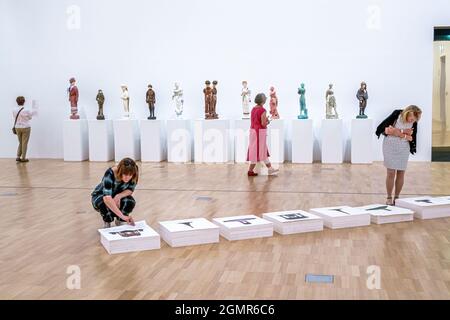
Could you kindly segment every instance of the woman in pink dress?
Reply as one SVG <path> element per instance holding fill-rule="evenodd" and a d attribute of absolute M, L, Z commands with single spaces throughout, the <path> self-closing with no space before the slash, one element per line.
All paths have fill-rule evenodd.
<path fill-rule="evenodd" d="M 258 176 L 254 171 L 256 165 L 259 161 L 263 161 L 266 165 L 271 176 L 279 172 L 271 166 L 269 159 L 269 155 L 266 138 L 267 134 L 267 126 L 269 122 L 265 108 L 263 107 L 267 99 L 263 93 L 259 93 L 255 98 L 255 102 L 257 105 L 251 110 L 251 123 L 249 145 L 247 160 L 250 164 L 248 172 L 248 176 Z"/>

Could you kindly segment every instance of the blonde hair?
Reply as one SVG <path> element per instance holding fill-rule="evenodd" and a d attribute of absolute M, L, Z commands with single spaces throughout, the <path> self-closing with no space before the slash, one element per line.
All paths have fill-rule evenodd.
<path fill-rule="evenodd" d="M 421 117 L 422 111 L 419 107 L 414 105 L 411 105 L 407 107 L 402 111 L 401 116 L 402 121 L 406 123 L 407 121 L 408 116 L 411 114 L 413 114 L 417 120 L 418 121 L 419 121 Z"/>
<path fill-rule="evenodd" d="M 117 171 L 116 169 L 115 176 L 116 180 L 122 180 L 122 176 L 125 175 L 132 175 L 132 179 L 131 179 L 133 183 L 137 184 L 139 177 L 139 169 L 136 163 L 133 159 L 129 158 L 125 158 L 121 160 L 117 166 Z"/>

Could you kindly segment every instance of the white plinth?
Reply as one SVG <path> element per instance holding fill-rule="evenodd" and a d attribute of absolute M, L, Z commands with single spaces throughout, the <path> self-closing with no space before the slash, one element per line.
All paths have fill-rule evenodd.
<path fill-rule="evenodd" d="M 80 119 L 78 120 L 65 120 L 63 128 L 64 152 L 64 161 L 83 161 L 89 158 L 88 126 L 87 119 Z"/>
<path fill-rule="evenodd" d="M 322 157 L 322 163 L 338 164 L 343 162 L 343 151 L 344 147 L 343 140 L 343 123 L 342 119 L 323 119 L 322 122 L 322 129 L 321 127 L 322 137 L 321 149 Z"/>
<path fill-rule="evenodd" d="M 303 119 L 299 120 L 297 119 L 292 121 L 292 136 L 291 140 L 292 144 L 292 163 L 313 163 L 313 144 L 314 140 L 313 131 L 313 119 Z"/>
<path fill-rule="evenodd" d="M 186 163 L 192 161 L 192 154 L 191 150 L 192 146 L 192 137 L 191 130 L 192 124 L 190 120 L 176 119 L 167 120 L 167 154 L 168 162 Z"/>
<path fill-rule="evenodd" d="M 269 150 L 270 158 L 271 163 L 283 163 L 285 160 L 285 127 L 284 120 L 280 119 L 276 119 L 271 121 L 271 122 L 268 126 L 268 131 L 267 142 Z"/>
<path fill-rule="evenodd" d="M 113 124 L 112 120 L 88 120 L 89 134 L 89 161 L 102 161 L 104 162 L 114 160 L 114 141 Z"/>
<path fill-rule="evenodd" d="M 135 160 L 140 160 L 140 139 L 139 124 L 138 120 L 130 119 L 122 119 L 118 120 L 114 120 L 114 138 L 115 160 L 119 161 L 124 158 L 127 157 L 131 158 Z"/>
<path fill-rule="evenodd" d="M 213 120 L 202 120 L 195 120 L 194 125 L 194 159 L 196 163 L 224 163 L 230 161 L 230 121 L 221 119 Z"/>
<path fill-rule="evenodd" d="M 352 119 L 351 128 L 351 163 L 358 164 L 371 164 L 373 161 L 373 137 L 375 131 L 373 127 L 373 119 Z"/>
<path fill-rule="evenodd" d="M 161 120 L 140 120 L 140 131 L 141 153 L 141 161 L 146 162 L 158 162 L 163 161 L 167 159 L 166 152 L 166 145 L 167 147 L 166 139 L 165 122 Z"/>
<path fill-rule="evenodd" d="M 234 130 L 235 162 L 238 163 L 243 163 L 247 162 L 247 156 L 249 143 L 249 139 L 250 119 L 244 119 L 242 120 L 235 120 L 234 126 Z"/>

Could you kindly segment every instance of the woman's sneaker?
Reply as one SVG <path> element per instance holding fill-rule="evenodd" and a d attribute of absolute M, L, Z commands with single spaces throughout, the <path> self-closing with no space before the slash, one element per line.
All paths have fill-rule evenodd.
<path fill-rule="evenodd" d="M 248 171 L 248 176 L 257 176 L 258 174 L 252 171 Z"/>
<path fill-rule="evenodd" d="M 268 175 L 277 175 L 279 173 L 279 169 L 275 169 L 272 167 L 271 166 L 268 170 Z"/>

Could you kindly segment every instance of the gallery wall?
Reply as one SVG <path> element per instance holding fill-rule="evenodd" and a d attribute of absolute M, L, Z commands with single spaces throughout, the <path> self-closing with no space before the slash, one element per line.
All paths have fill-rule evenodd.
<path fill-rule="evenodd" d="M 310 115 L 314 120 L 316 137 L 320 139 L 320 122 L 325 112 L 325 92 L 329 83 L 334 83 L 338 112 L 345 121 L 348 140 L 350 122 L 359 110 L 355 95 L 361 81 L 367 81 L 369 94 L 367 113 L 377 123 L 393 110 L 413 103 L 423 108 L 424 114 L 419 127 L 418 152 L 412 160 L 429 161 L 431 156 L 432 91 L 433 73 L 433 26 L 449 25 L 450 0 L 421 1 L 417 0 L 344 0 L 340 1 L 312 0 L 305 1 L 231 0 L 227 1 L 183 0 L 122 1 L 100 0 L 61 1 L 3 0 L 0 4 L 0 157 L 15 157 L 16 137 L 11 134 L 12 119 L 11 110 L 18 95 L 37 100 L 40 114 L 34 119 L 29 154 L 30 158 L 63 158 L 62 122 L 70 116 L 66 92 L 69 77 L 77 77 L 80 96 L 81 117 L 95 118 L 97 108 L 95 97 L 98 89 L 103 89 L 106 98 L 105 111 L 107 118 L 113 119 L 121 116 L 120 86 L 123 82 L 129 86 L 132 110 L 137 118 L 145 118 L 148 112 L 145 99 L 147 84 L 152 83 L 157 95 L 156 114 L 161 119 L 172 117 L 171 91 L 175 81 L 180 82 L 185 92 L 185 118 L 202 118 L 203 106 L 202 88 L 205 80 L 218 80 L 218 112 L 221 118 L 237 119 L 241 116 L 240 93 L 242 80 L 246 79 L 253 92 L 268 92 L 269 86 L 274 85 L 278 91 L 280 115 L 285 119 L 294 119 L 298 113 L 297 87 L 304 81 L 307 91 L 306 100 Z M 374 148 L 376 161 L 382 159 L 381 144 L 378 140 Z M 321 157 L 316 149 L 315 160 Z"/>

